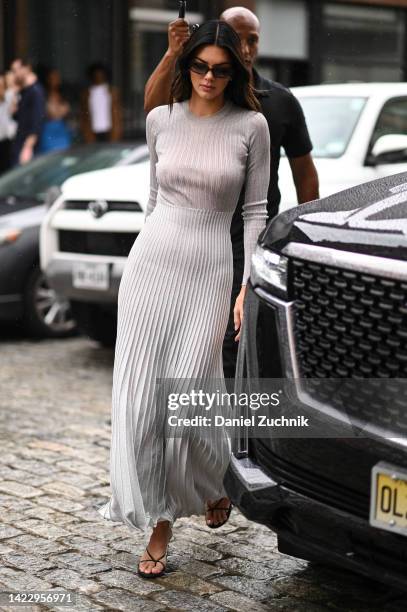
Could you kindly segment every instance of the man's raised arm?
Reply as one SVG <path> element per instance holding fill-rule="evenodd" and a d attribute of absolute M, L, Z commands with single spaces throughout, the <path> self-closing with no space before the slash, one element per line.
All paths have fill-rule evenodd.
<path fill-rule="evenodd" d="M 182 52 L 184 43 L 188 40 L 190 36 L 188 24 L 185 19 L 179 18 L 169 23 L 168 31 L 168 49 L 154 71 L 149 78 L 145 86 L 144 97 L 144 110 L 147 113 L 157 106 L 167 104 L 169 100 L 172 81 L 175 73 L 176 63 L 179 56 Z"/>

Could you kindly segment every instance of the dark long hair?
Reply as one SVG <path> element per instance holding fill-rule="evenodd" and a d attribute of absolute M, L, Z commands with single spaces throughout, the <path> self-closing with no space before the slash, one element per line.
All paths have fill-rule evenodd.
<path fill-rule="evenodd" d="M 201 25 L 191 36 L 187 42 L 178 60 L 178 71 L 172 82 L 168 104 L 171 113 L 174 99 L 178 103 L 190 98 L 192 94 L 192 85 L 189 70 L 189 64 L 191 60 L 204 45 L 216 45 L 228 51 L 231 58 L 234 71 L 233 79 L 228 84 L 224 91 L 225 98 L 231 100 L 238 106 L 259 112 L 261 108 L 255 95 L 254 90 L 250 82 L 250 74 L 244 63 L 244 59 L 242 54 L 240 38 L 234 29 L 224 21 L 218 20 L 210 20 Z"/>

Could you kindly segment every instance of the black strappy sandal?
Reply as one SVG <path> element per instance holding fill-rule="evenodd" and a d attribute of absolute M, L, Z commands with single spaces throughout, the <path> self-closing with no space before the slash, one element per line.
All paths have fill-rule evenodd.
<path fill-rule="evenodd" d="M 146 551 L 150 558 L 151 559 L 145 559 L 139 562 L 137 570 L 139 575 L 144 578 L 150 579 L 151 578 L 156 578 L 161 576 L 165 573 L 166 569 L 166 565 L 160 560 L 168 554 L 168 546 L 169 542 L 173 539 L 173 531 L 171 527 L 170 529 L 169 537 L 166 550 L 160 558 L 156 559 L 153 557 L 146 546 Z M 140 569 L 140 564 L 144 562 L 148 562 L 151 560 L 156 564 L 160 562 L 164 569 L 160 572 L 155 573 L 151 572 L 150 573 L 144 572 Z"/>
<path fill-rule="evenodd" d="M 168 551 L 168 546 L 167 549 L 163 555 L 160 558 L 156 559 L 153 557 L 147 547 L 146 550 L 147 553 L 150 557 L 150 559 L 145 559 L 139 562 L 138 567 L 138 573 L 141 577 L 149 579 L 152 578 L 157 578 L 161 576 L 165 573 L 166 569 L 166 565 L 160 560 L 166 556 Z M 141 563 L 150 562 L 150 560 L 155 563 L 154 568 L 157 563 L 161 563 L 163 570 L 159 572 L 155 573 L 151 572 L 147 573 L 148 572 L 143 572 L 140 568 Z"/>
<path fill-rule="evenodd" d="M 213 512 L 215 510 L 222 510 L 226 512 L 226 518 L 223 522 L 215 524 L 208 524 L 206 520 L 205 521 L 207 526 L 211 528 L 218 528 L 224 525 L 228 520 L 230 516 L 233 505 L 234 504 L 230 503 L 229 507 L 226 508 L 219 505 L 219 503 L 214 506 L 210 507 L 206 503 L 205 515 L 209 512 Z"/>

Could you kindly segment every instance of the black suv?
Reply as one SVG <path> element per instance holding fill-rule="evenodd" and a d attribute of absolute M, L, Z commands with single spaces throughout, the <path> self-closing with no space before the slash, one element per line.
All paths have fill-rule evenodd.
<path fill-rule="evenodd" d="M 397 587 L 407 587 L 407 395 L 406 391 L 407 375 L 407 172 L 355 187 L 329 197 L 290 209 L 274 218 L 260 236 L 252 262 L 251 275 L 245 302 L 245 315 L 238 357 L 236 389 L 240 380 L 283 379 L 297 389 L 283 407 L 287 416 L 305 414 L 326 426 L 327 435 L 279 435 L 272 427 L 261 437 L 251 437 L 241 429 L 225 480 L 226 489 L 232 500 L 249 519 L 267 525 L 277 533 L 279 551 L 301 558 L 342 566 Z"/>

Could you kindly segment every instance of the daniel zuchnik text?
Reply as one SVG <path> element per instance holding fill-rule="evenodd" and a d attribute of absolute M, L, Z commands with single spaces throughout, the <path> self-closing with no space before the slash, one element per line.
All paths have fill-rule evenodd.
<path fill-rule="evenodd" d="M 289 418 L 283 416 L 275 418 L 269 417 L 265 415 L 253 415 L 249 417 L 240 417 L 228 418 L 221 415 L 215 415 L 214 418 L 200 415 L 189 418 L 181 418 L 171 414 L 168 418 L 168 423 L 170 426 L 199 427 L 223 426 L 230 427 L 236 427 L 234 426 L 246 427 L 308 427 L 308 418 L 305 418 L 303 415 Z"/>

